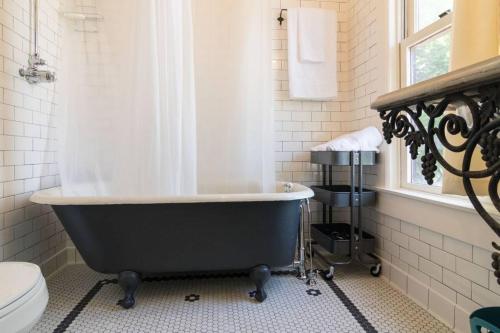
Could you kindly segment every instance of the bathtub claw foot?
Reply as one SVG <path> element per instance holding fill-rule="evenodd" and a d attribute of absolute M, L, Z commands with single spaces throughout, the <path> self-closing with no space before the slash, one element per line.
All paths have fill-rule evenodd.
<path fill-rule="evenodd" d="M 124 298 L 117 303 L 125 309 L 131 309 L 135 304 L 135 299 L 134 297 L 137 289 L 141 281 L 140 275 L 138 273 L 130 271 L 124 271 L 119 274 L 118 279 L 118 283 L 123 290 L 125 294 Z"/>
<path fill-rule="evenodd" d="M 255 299 L 259 302 L 264 302 L 267 297 L 267 293 L 262 289 L 262 290 L 257 291 L 255 295 Z"/>
<path fill-rule="evenodd" d="M 263 302 L 267 298 L 267 294 L 264 289 L 264 287 L 271 275 L 271 272 L 269 267 L 265 265 L 260 265 L 255 267 L 251 270 L 250 275 L 251 280 L 255 283 L 257 290 L 256 289 L 255 299 L 260 302 Z"/>
<path fill-rule="evenodd" d="M 126 297 L 117 303 L 125 309 L 129 309 L 131 308 L 135 305 L 135 301 L 134 297 L 130 296 L 125 296 Z"/>

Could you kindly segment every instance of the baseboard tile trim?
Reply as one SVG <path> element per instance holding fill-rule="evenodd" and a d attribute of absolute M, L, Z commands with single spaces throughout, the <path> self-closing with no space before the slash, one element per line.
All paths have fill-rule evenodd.
<path fill-rule="evenodd" d="M 51 257 L 40 264 L 41 270 L 44 275 L 46 280 L 50 279 L 68 265 L 68 259 L 67 261 L 68 252 L 69 248 L 66 247 L 55 254 Z"/>
<path fill-rule="evenodd" d="M 444 318 L 440 314 L 433 311 L 429 305 L 423 304 L 421 300 L 416 299 L 408 290 L 408 281 L 410 280 L 415 281 L 426 288 L 427 288 L 429 295 L 434 292 L 434 295 L 454 308 L 456 305 L 440 295 L 437 291 L 427 286 L 425 286 L 406 272 L 397 267 L 387 260 L 381 257 L 379 257 L 382 263 L 382 270 L 387 273 L 382 275 L 382 278 L 397 290 L 408 297 L 413 301 L 419 306 L 428 312 L 433 316 L 438 319 L 444 324 L 451 329 L 454 329 L 455 324 Z M 406 290 L 402 289 L 398 283 L 394 282 L 393 273 L 399 275 L 397 279 L 401 284 L 401 276 L 406 280 Z M 461 330 L 455 330 L 455 332 L 461 333 Z"/>

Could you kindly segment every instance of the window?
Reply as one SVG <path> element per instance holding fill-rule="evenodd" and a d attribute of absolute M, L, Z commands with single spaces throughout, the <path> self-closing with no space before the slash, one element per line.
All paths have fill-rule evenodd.
<path fill-rule="evenodd" d="M 401 86 L 404 87 L 447 73 L 449 68 L 451 45 L 451 14 L 453 0 L 404 0 L 404 37 L 401 43 Z M 421 172 L 421 163 L 420 158 L 423 154 L 425 147 L 421 147 L 417 160 L 412 160 L 406 148 L 402 142 L 401 165 L 402 169 L 401 184 L 404 187 L 434 192 L 440 192 L 443 171 L 440 165 L 433 186 L 428 186 Z"/>

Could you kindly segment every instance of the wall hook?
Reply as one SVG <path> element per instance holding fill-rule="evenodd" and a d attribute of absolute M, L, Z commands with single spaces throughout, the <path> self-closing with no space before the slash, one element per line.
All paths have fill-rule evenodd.
<path fill-rule="evenodd" d="M 286 9 L 281 9 L 280 14 L 280 15 L 277 19 L 280 25 L 280 27 L 283 23 L 285 19 L 283 16 L 283 12 L 288 10 Z"/>

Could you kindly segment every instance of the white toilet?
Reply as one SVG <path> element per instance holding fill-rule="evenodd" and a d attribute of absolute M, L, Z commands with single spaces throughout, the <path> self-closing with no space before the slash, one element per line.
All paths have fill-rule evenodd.
<path fill-rule="evenodd" d="M 48 303 L 48 292 L 44 278 L 38 266 L 33 264 L 21 262 L 0 262 L 0 332 L 7 333 L 28 332 L 40 319 Z"/>

